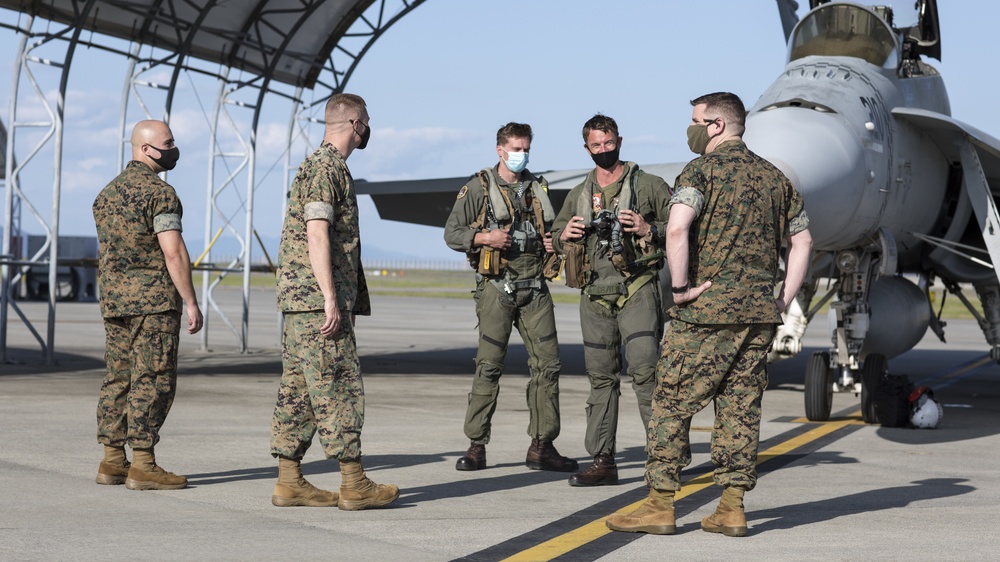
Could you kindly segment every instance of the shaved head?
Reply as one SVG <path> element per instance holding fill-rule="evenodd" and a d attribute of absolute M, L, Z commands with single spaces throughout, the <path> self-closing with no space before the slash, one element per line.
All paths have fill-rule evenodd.
<path fill-rule="evenodd" d="M 167 124 L 161 121 L 155 120 L 144 120 L 137 123 L 132 132 L 131 143 L 134 150 L 144 144 L 153 144 L 157 146 L 162 146 L 158 141 L 165 140 L 164 137 L 172 138 L 172 134 Z"/>
<path fill-rule="evenodd" d="M 144 120 L 137 123 L 133 129 L 131 140 L 132 150 L 132 159 L 138 161 L 146 163 L 152 169 L 158 173 L 165 170 L 156 160 L 161 158 L 164 152 L 175 148 L 175 142 L 171 131 L 168 125 L 162 121 L 156 120 Z"/>

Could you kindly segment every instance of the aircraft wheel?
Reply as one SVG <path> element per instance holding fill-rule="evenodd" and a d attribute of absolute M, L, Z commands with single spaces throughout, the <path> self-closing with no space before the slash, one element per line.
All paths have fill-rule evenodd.
<path fill-rule="evenodd" d="M 814 352 L 810 357 L 807 363 L 805 375 L 805 405 L 806 417 L 811 421 L 828 421 L 831 413 L 833 392 L 832 370 L 829 365 L 830 357 L 828 352 Z"/>
<path fill-rule="evenodd" d="M 864 421 L 871 424 L 878 423 L 875 407 L 875 393 L 880 381 L 888 371 L 888 361 L 885 355 L 879 354 L 871 354 L 866 357 L 862 367 L 861 380 L 862 384 L 861 399 L 862 416 Z"/>

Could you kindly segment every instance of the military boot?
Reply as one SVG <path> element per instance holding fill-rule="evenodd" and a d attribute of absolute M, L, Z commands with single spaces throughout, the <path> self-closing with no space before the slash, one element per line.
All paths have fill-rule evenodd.
<path fill-rule="evenodd" d="M 187 486 L 187 479 L 183 476 L 167 472 L 156 464 L 154 450 L 150 449 L 133 449 L 133 462 L 129 470 L 125 484 L 126 488 L 133 490 L 172 490 L 181 489 Z"/>
<path fill-rule="evenodd" d="M 456 461 L 456 470 L 463 471 L 472 471 L 482 469 L 486 467 L 486 454 L 485 445 L 481 444 L 472 443 L 466 453 Z"/>
<path fill-rule="evenodd" d="M 527 452 L 525 464 L 529 469 L 565 472 L 574 471 L 578 469 L 578 465 L 577 461 L 560 455 L 554 446 L 551 441 L 537 439 L 533 439 Z"/>
<path fill-rule="evenodd" d="M 579 487 L 609 485 L 618 485 L 618 471 L 612 455 L 605 453 L 600 453 L 594 457 L 594 461 L 592 465 L 586 469 L 570 477 L 569 482 L 571 486 Z"/>
<path fill-rule="evenodd" d="M 606 526 L 613 531 L 630 532 L 641 532 L 660 535 L 673 535 L 676 531 L 675 513 L 673 505 L 674 491 L 661 491 L 651 490 L 649 496 L 638 508 L 627 514 L 612 514 L 606 521 Z"/>
<path fill-rule="evenodd" d="M 359 458 L 358 460 L 340 461 L 340 468 L 342 480 L 338 505 L 341 510 L 351 511 L 384 506 L 396 500 L 400 494 L 397 486 L 393 484 L 384 485 L 375 483 L 366 476 Z"/>
<path fill-rule="evenodd" d="M 275 486 L 272 498 L 272 505 L 280 507 L 300 506 L 315 507 L 333 507 L 338 505 L 339 493 L 316 488 L 303 477 L 299 459 L 294 459 L 279 457 L 279 468 L 278 481 Z"/>
<path fill-rule="evenodd" d="M 104 457 L 99 466 L 98 474 L 95 480 L 97 484 L 106 485 L 120 485 L 125 483 L 131 466 L 126 457 L 124 447 L 115 447 L 104 445 Z"/>
<path fill-rule="evenodd" d="M 700 524 L 704 531 L 723 534 L 732 537 L 741 537 L 747 535 L 747 523 L 743 503 L 744 490 L 728 486 L 724 491 L 720 502 L 713 514 L 704 518 Z"/>

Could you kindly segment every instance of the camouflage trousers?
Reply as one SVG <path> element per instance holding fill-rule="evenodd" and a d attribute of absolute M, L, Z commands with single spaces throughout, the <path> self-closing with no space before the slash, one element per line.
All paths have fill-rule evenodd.
<path fill-rule="evenodd" d="M 697 325 L 674 320 L 666 332 L 662 355 L 657 366 L 652 422 L 647 433 L 646 483 L 654 490 L 680 490 L 680 471 L 692 462 L 689 435 L 692 416 L 714 401 L 715 419 L 711 440 L 711 458 L 715 465 L 714 480 L 720 486 L 753 490 L 757 480 L 756 464 L 758 450 L 762 395 L 767 384 L 766 355 L 776 330 L 772 324 Z"/>
<path fill-rule="evenodd" d="M 175 310 L 154 314 L 104 319 L 106 338 L 105 348 L 106 374 L 103 380 L 97 410 L 97 437 L 100 444 L 118 447 L 128 444 L 133 449 L 151 449 L 159 440 L 159 432 L 171 407 L 175 395 L 180 313 Z"/>
<path fill-rule="evenodd" d="M 499 380 L 502 374 L 512 327 L 516 326 L 528 352 L 529 381 L 526 390 L 526 398 L 529 414 L 528 435 L 533 438 L 552 441 L 560 434 L 559 386 L 558 381 L 561 368 L 552 299 L 547 287 L 537 290 L 528 288 L 516 290 L 513 294 L 504 293 L 487 281 L 482 281 L 477 288 L 476 303 L 480 337 L 476 361 L 476 369 L 465 418 L 464 432 L 472 442 L 484 444 L 490 442 L 492 417 L 496 409 L 499 392 Z"/>
<path fill-rule="evenodd" d="M 317 432 L 326 457 L 341 460 L 360 458 L 361 453 L 361 433 L 364 420 L 364 390 L 354 331 L 349 312 L 341 311 L 341 327 L 332 337 L 326 338 L 318 331 L 326 319 L 323 311 L 307 312 L 284 313 L 283 350 L 283 371 L 272 422 L 270 445 L 272 455 L 298 459 L 304 456 Z"/>
<path fill-rule="evenodd" d="M 626 301 L 622 307 L 609 306 L 584 294 L 580 302 L 580 315 L 583 339 L 585 365 L 591 388 L 586 407 L 587 426 L 584 445 L 591 456 L 599 454 L 615 454 L 619 412 L 620 376 L 622 369 L 622 349 L 623 345 L 628 374 L 631 378 L 643 427 L 647 427 L 651 416 L 651 403 L 655 382 L 654 376 L 662 327 L 662 317 L 658 289 L 655 280 L 642 287 Z"/>

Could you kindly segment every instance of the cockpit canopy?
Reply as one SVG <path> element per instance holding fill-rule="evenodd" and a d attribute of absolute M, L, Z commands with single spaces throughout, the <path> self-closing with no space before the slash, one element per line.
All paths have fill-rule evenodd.
<path fill-rule="evenodd" d="M 789 62 L 811 55 L 828 56 L 845 56 L 859 58 L 879 67 L 896 67 L 898 60 L 896 35 L 886 22 L 875 12 L 860 6 L 848 4 L 826 4 L 807 14 L 794 29 L 789 45 Z"/>

